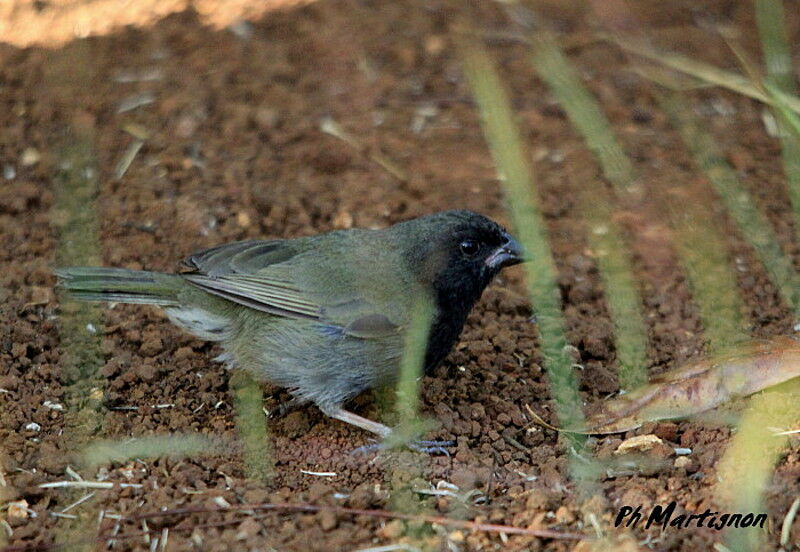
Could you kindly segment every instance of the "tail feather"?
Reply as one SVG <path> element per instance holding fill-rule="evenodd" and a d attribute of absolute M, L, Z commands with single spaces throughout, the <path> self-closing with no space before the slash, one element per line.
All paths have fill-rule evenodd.
<path fill-rule="evenodd" d="M 166 306 L 179 304 L 177 295 L 182 287 L 183 281 L 179 275 L 123 269 L 98 267 L 70 267 L 54 270 L 59 280 L 58 285 L 69 293 L 74 298 L 85 301 L 95 301 L 146 304 Z"/>

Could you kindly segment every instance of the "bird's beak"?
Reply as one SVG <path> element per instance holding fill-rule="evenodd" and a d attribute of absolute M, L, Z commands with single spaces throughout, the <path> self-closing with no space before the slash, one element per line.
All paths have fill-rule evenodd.
<path fill-rule="evenodd" d="M 526 260 L 523 247 L 511 235 L 505 234 L 506 239 L 505 243 L 490 254 L 485 263 L 489 268 L 499 269 L 521 263 Z"/>

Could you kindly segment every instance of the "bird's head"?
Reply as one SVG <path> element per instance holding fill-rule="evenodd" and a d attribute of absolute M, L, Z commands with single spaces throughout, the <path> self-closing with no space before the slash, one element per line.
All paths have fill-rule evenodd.
<path fill-rule="evenodd" d="M 431 286 L 440 300 L 464 302 L 471 306 L 496 274 L 505 267 L 523 262 L 524 256 L 521 246 L 506 230 L 492 220 L 471 211 L 456 210 L 442 212 L 419 218 L 397 225 L 405 235 L 406 257 L 410 267 L 424 285 Z"/>

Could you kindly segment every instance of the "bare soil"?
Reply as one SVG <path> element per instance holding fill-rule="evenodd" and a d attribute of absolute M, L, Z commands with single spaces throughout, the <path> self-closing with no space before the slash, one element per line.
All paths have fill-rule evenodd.
<path fill-rule="evenodd" d="M 44 545 L 119 531 L 111 550 L 149 550 L 145 534 L 166 541 L 166 550 L 351 550 L 401 542 L 445 551 L 447 540 L 464 550 L 569 550 L 575 543 L 481 532 L 439 531 L 366 516 L 233 511 L 118 523 L 113 516 L 175 508 L 274 501 L 392 509 L 396 489 L 449 482 L 464 490 L 479 489 L 486 501 L 419 495 L 427 511 L 501 524 L 581 532 L 588 528 L 587 510 L 601 511 L 599 522 L 611 536 L 624 534 L 611 524 L 620 506 L 665 504 L 675 499 L 685 510 L 714 509 L 715 466 L 732 435 L 727 427 L 701 421 L 652 424 L 634 433 L 656 433 L 672 447 L 692 448 L 688 464 L 669 456 L 660 470 L 604 477 L 593 497 L 579 497 L 567 475 L 568 456 L 556 433 L 532 424 L 527 408 L 554 422 L 531 309 L 524 295 L 521 268 L 509 270 L 491 286 L 471 315 L 458 347 L 422 386 L 422 411 L 441 425 L 429 436 L 458 441 L 451 457 L 430 457 L 405 451 L 366 457 L 350 454 L 370 437 L 305 407 L 270 423 L 277 473 L 267 484 L 246 479 L 239 451 L 181 459 L 151 459 L 80 471 L 66 413 L 44 404 L 66 403 L 59 301 L 53 291 L 58 235 L 53 213 L 61 148 L 75 126 L 92 131 L 100 187 L 101 257 L 105 265 L 171 271 L 179 259 L 200 248 L 245 238 L 301 236 L 348 226 L 377 227 L 442 209 L 470 208 L 507 223 L 502 194 L 448 28 L 459 16 L 473 16 L 489 34 L 531 152 L 558 268 L 570 340 L 580 352 L 582 391 L 588 404 L 617 391 L 612 327 L 596 264 L 574 196 L 577 188 L 601 177 L 598 166 L 530 66 L 523 45 L 503 37 L 508 21 L 493 3 L 469 10 L 456 2 L 366 2 L 323 0 L 312 5 L 270 13 L 233 31 L 205 27 L 194 12 L 175 13 L 144 30 L 134 28 L 72 42 L 56 50 L 0 46 L 0 189 L 0 451 L 6 486 L 0 488 L 0 503 L 25 500 L 31 513 L 5 517 L 13 531 L 9 545 Z M 237 435 L 227 370 L 213 360 L 217 348 L 182 333 L 153 308 L 121 305 L 104 310 L 101 424 L 94 437 L 116 438 L 192 431 L 236 441 Z M 540 10 L 574 39 L 568 53 L 585 75 L 648 187 L 705 182 L 650 93 L 650 85 L 628 69 L 622 53 L 590 38 L 592 19 L 579 2 L 544 2 Z M 649 370 L 654 374 L 704 354 L 702 327 L 658 206 L 646 200 L 619 213 L 630 233 L 649 332 Z M 800 267 L 800 249 L 784 187 L 779 143 L 764 130 L 759 103 L 711 88 L 693 95 L 694 104 Z M 676 3 L 642 3 L 640 15 L 659 43 L 722 66 L 735 67 L 735 59 L 720 38 L 697 23 L 711 21 L 737 28 L 757 55 L 751 2 L 714 1 L 690 8 Z M 743 238 L 725 221 L 754 337 L 791 333 L 793 320 Z M 800 453 L 794 445 L 780 461 L 766 497 L 770 546 L 776 548 L 782 519 L 800 490 Z M 721 536 L 713 530 L 633 531 L 645 547 L 660 550 L 708 550 Z M 39 483 L 67 480 L 67 465 L 87 478 L 142 485 L 101 491 L 67 512 L 79 518 L 52 517 L 86 493 L 39 489 Z M 133 138 L 122 129 L 133 122 L 150 134 L 122 179 L 113 178 L 115 167 Z M 367 145 L 366 153 L 320 131 L 321 118 L 329 116 Z M 632 434 L 594 439 L 589 443 L 602 458 Z M 402 182 L 369 158 L 379 151 L 408 172 Z M 266 408 L 272 410 L 288 398 L 287 392 L 266 385 Z M 377 418 L 376 400 L 369 395 L 356 400 L 356 412 Z M 153 102 L 120 114 L 119 105 L 143 93 Z M 800 518 L 793 525 L 791 542 L 800 541 Z M 718 205 L 709 203 L 709 216 L 718 216 Z M 159 78 L 130 81 L 147 73 Z M 336 473 L 330 478 L 303 471 Z"/>

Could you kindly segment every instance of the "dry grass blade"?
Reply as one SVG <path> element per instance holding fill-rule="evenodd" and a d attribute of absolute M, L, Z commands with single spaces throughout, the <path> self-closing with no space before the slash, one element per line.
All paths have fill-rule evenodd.
<path fill-rule="evenodd" d="M 333 119 L 329 117 L 325 117 L 320 122 L 320 130 L 325 133 L 337 138 L 348 144 L 362 154 L 368 157 L 377 164 L 398 180 L 402 182 L 407 182 L 409 178 L 405 171 L 401 168 L 393 161 L 379 151 L 375 151 L 356 137 L 349 133 Z"/>
<path fill-rule="evenodd" d="M 800 508 L 800 496 L 794 500 L 783 521 L 781 532 L 780 543 L 783 548 L 789 544 L 791 528 L 798 511 Z"/>
<path fill-rule="evenodd" d="M 662 374 L 645 387 L 605 403 L 602 410 L 588 419 L 586 428 L 579 430 L 586 433 L 597 434 L 616 433 L 638 428 L 645 422 L 667 419 L 685 418 L 711 409 L 729 401 L 761 391 L 800 376 L 800 341 L 785 336 L 770 341 L 751 344 L 741 350 L 722 357 L 699 361 Z"/>
<path fill-rule="evenodd" d="M 697 78 L 707 83 L 722 87 L 740 94 L 771 105 L 773 101 L 770 96 L 766 94 L 751 82 L 748 78 L 736 73 L 672 52 L 665 52 L 657 50 L 644 42 L 615 35 L 604 35 L 610 40 L 618 45 L 625 51 L 660 63 L 675 70 Z M 779 91 L 779 96 L 788 109 L 796 113 L 800 113 L 800 98 Z"/>
<path fill-rule="evenodd" d="M 125 174 L 144 144 L 144 141 L 137 139 L 132 142 L 128 146 L 115 167 L 114 172 L 114 178 L 117 180 L 121 179 Z"/>
<path fill-rule="evenodd" d="M 384 510 L 371 510 L 322 505 L 316 505 L 300 503 L 262 503 L 260 504 L 240 504 L 232 505 L 224 510 L 220 508 L 192 507 L 143 513 L 125 517 L 129 521 L 136 521 L 170 516 L 225 511 L 266 511 L 311 512 L 330 511 L 340 515 L 366 516 L 387 519 L 398 519 L 439 525 L 475 531 L 503 533 L 510 535 L 525 535 L 535 537 L 559 540 L 582 540 L 587 539 L 586 535 L 575 533 L 554 531 L 545 529 L 534 529 L 512 526 L 453 519 L 442 516 L 418 514 L 409 514 Z"/>

